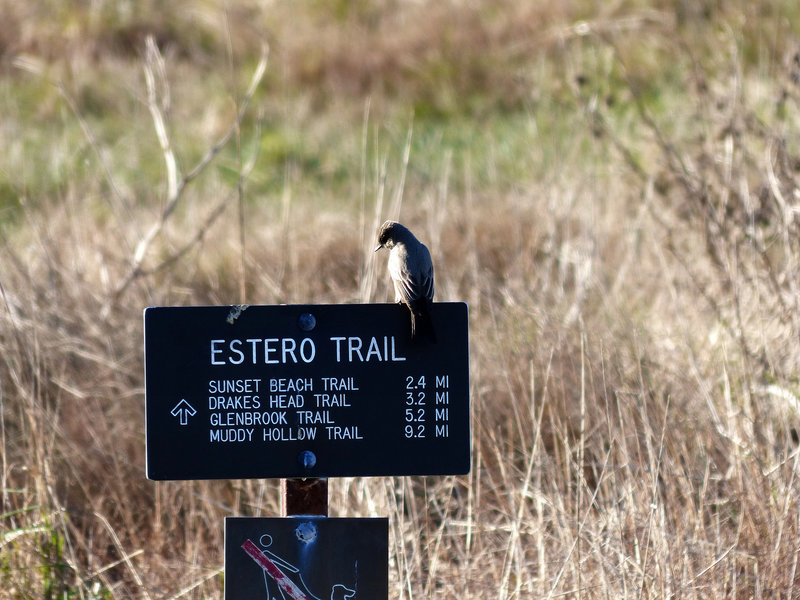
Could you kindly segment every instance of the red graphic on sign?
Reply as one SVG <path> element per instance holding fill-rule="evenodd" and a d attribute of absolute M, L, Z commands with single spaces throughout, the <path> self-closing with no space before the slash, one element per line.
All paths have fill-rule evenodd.
<path fill-rule="evenodd" d="M 247 554 L 269 574 L 284 593 L 294 600 L 311 600 L 307 595 L 303 593 L 291 579 L 248 538 L 242 546 L 242 547 Z"/>

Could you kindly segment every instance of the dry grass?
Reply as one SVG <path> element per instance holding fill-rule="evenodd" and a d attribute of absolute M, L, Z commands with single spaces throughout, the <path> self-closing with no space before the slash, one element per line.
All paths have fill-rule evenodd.
<path fill-rule="evenodd" d="M 465 477 L 345 479 L 330 482 L 333 516 L 390 516 L 392 597 L 409 598 L 800 598 L 799 363 L 800 90 L 792 11 L 777 4 L 707 6 L 708 15 L 680 3 L 595 9 L 578 4 L 558 12 L 532 7 L 449 11 L 422 3 L 304 4 L 291 28 L 285 10 L 243 3 L 235 12 L 200 2 L 151 31 L 143 15 L 114 16 L 110 2 L 70 13 L 74 28 L 36 36 L 49 4 L 43 1 L 26 16 L 15 2 L 1 39 L 5 45 L 2 137 L 0 257 L 0 468 L 0 598 L 202 598 L 220 596 L 224 515 L 278 515 L 278 486 L 272 481 L 150 482 L 145 479 L 141 310 L 148 305 L 169 304 L 387 301 L 388 284 L 369 247 L 380 219 L 401 216 L 431 247 L 437 269 L 437 298 L 470 302 L 473 466 Z M 258 70 L 259 26 L 269 33 L 271 57 L 262 79 Z M 146 52 L 143 33 L 155 33 L 157 45 Z M 302 52 L 315 35 L 326 43 Z M 488 47 L 482 64 L 474 40 Z"/>

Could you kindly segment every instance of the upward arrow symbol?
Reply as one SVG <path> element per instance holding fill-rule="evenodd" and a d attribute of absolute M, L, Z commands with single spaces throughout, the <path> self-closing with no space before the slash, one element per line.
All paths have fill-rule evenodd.
<path fill-rule="evenodd" d="M 179 416 L 180 420 L 180 425 L 187 425 L 188 421 L 188 417 L 196 415 L 196 410 L 183 398 L 171 411 L 171 416 Z"/>

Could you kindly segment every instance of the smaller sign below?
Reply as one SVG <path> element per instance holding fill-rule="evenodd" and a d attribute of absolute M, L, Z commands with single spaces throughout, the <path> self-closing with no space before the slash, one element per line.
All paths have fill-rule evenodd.
<path fill-rule="evenodd" d="M 335 600 L 388 599 L 388 518 L 374 518 L 287 517 L 283 518 L 229 517 L 225 519 L 225 599 L 258 598 L 296 600 Z"/>

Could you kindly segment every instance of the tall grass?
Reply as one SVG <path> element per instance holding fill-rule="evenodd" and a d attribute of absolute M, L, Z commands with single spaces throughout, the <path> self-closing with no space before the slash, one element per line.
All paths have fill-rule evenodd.
<path fill-rule="evenodd" d="M 141 309 L 160 304 L 389 301 L 384 265 L 369 251 L 380 219 L 399 216 L 429 245 L 437 268 L 437 299 L 469 301 L 473 468 L 466 477 L 346 478 L 331 481 L 331 513 L 336 516 L 390 516 L 392 597 L 483 598 L 792 598 L 800 596 L 798 480 L 798 202 L 800 198 L 796 10 L 779 3 L 570 5 L 559 10 L 509 3 L 443 8 L 426 3 L 349 3 L 224 7 L 199 2 L 186 12 L 158 14 L 153 5 L 118 13 L 111 2 L 71 8 L 58 18 L 74 26 L 40 38 L 51 3 L 42 2 L 25 14 L 10 4 L 2 88 L 4 158 L 0 161 L 0 446 L 0 597 L 203 598 L 221 595 L 224 516 L 279 514 L 278 485 L 272 481 L 149 482 L 145 479 Z M 266 32 L 270 53 L 262 58 L 260 32 Z"/>

